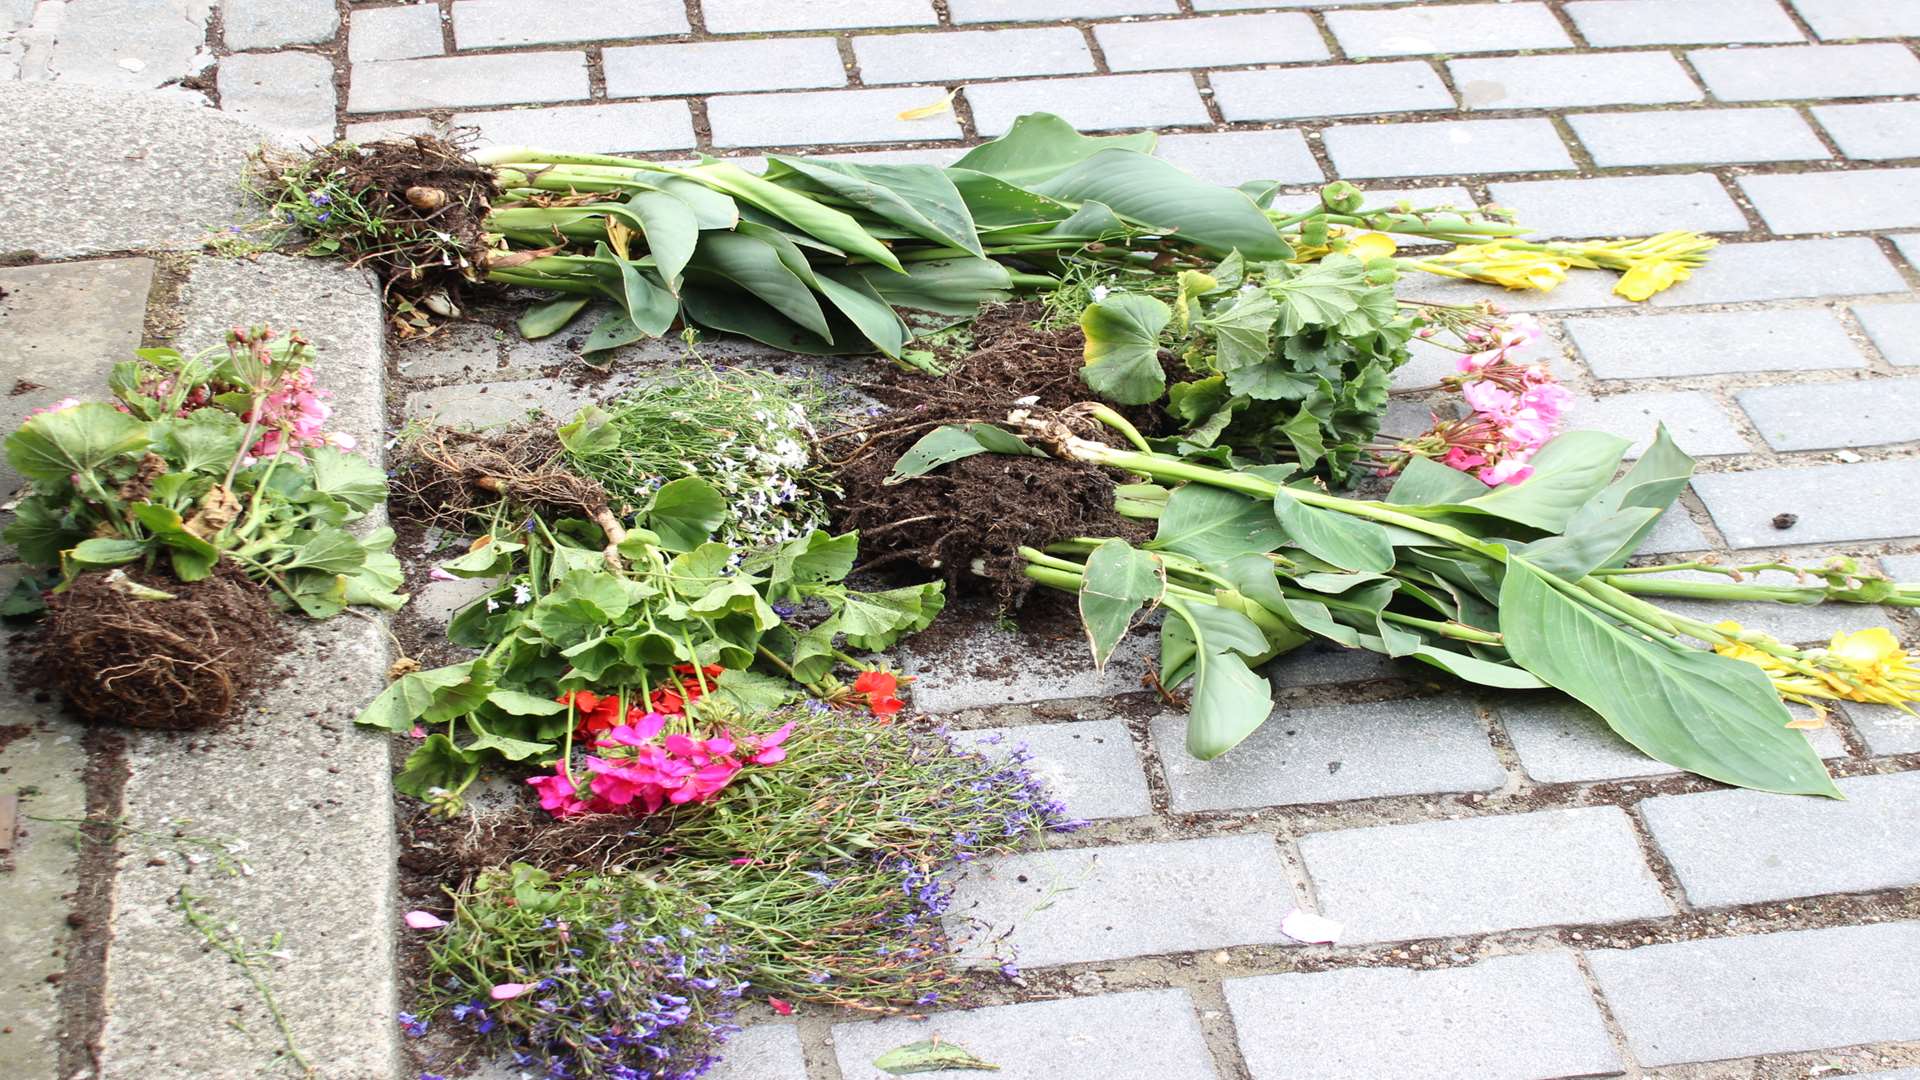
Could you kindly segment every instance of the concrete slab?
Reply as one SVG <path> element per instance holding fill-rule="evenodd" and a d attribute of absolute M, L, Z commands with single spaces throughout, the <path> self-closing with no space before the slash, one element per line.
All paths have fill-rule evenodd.
<path fill-rule="evenodd" d="M 31 411 L 69 396 L 98 397 L 104 395 L 104 381 L 114 363 L 130 359 L 142 341 L 147 299 L 156 267 L 150 259 L 112 259 L 54 265 L 0 268 L 0 354 L 0 430 L 13 431 Z M 12 493 L 21 482 L 18 474 L 0 458 L 0 493 Z"/>
<path fill-rule="evenodd" d="M 265 138 L 261 130 L 190 101 L 71 85 L 9 82 L 0 99 L 0 129 L 9 133 L 9 152 L 0 158 L 0 251 L 31 250 L 48 259 L 142 250 L 193 249 L 212 231 L 252 216 L 237 185 L 247 156 Z M 50 178 L 58 178 L 58 191 L 49 188 Z"/>

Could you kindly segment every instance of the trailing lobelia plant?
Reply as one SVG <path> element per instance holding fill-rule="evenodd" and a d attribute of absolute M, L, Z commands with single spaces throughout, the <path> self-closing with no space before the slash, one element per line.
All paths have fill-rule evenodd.
<path fill-rule="evenodd" d="M 1628 441 L 1588 430 L 1562 434 L 1533 457 L 1531 479 L 1497 488 L 1424 457 L 1413 458 L 1384 500 L 1338 498 L 1283 465 L 1225 469 L 1079 438 L 1056 418 L 1016 414 L 1005 429 L 976 442 L 975 452 L 1018 448 L 1130 472 L 1151 482 L 1123 490 L 1120 512 L 1159 519 L 1156 537 L 1139 549 L 1119 539 L 1085 537 L 1023 552 L 1033 581 L 1078 594 L 1096 662 L 1103 664 L 1144 611 L 1164 607 L 1159 674 L 1164 688 L 1193 682 L 1187 745 L 1201 759 L 1224 754 L 1259 726 L 1272 711 L 1270 688 L 1251 668 L 1315 637 L 1432 665 L 1470 682 L 1505 690 L 1557 689 L 1592 709 L 1620 736 L 1655 759 L 1730 784 L 1778 792 L 1838 796 L 1829 775 L 1781 702 L 1814 686 L 1876 702 L 1914 700 L 1909 658 L 1865 641 L 1853 648 L 1804 652 L 1735 626 L 1708 623 L 1659 608 L 1635 594 L 1661 590 L 1657 579 L 1628 573 L 1623 565 L 1690 478 L 1692 464 L 1661 428 L 1648 452 L 1616 479 Z M 1767 600 L 1766 590 L 1730 584 L 1702 591 L 1697 583 L 1677 582 L 1690 595 Z M 1853 577 L 1855 600 L 1912 596 L 1917 590 Z M 1083 411 L 1124 431 L 1126 422 L 1100 406 Z M 902 458 L 903 472 L 934 467 Z"/>

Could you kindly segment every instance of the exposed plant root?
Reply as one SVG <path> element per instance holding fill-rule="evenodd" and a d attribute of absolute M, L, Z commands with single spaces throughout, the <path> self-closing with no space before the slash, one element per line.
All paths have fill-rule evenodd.
<path fill-rule="evenodd" d="M 607 493 L 598 482 L 567 470 L 560 443 L 550 427 L 535 426 L 479 433 L 434 426 L 417 431 L 398 448 L 398 460 L 390 485 L 390 508 L 397 516 L 455 531 L 466 529 L 472 516 L 506 501 L 532 509 L 586 517 L 600 527 L 608 539 L 602 554 L 616 570 L 624 566 L 617 549 L 627 532 L 612 511 Z"/>

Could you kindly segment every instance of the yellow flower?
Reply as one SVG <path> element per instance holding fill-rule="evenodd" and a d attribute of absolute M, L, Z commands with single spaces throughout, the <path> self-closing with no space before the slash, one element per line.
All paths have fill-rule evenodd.
<path fill-rule="evenodd" d="M 1506 248 L 1495 244 L 1461 246 L 1431 258 L 1430 262 L 1457 267 L 1462 276 L 1517 290 L 1550 291 L 1565 280 L 1570 261 L 1557 255 L 1539 251 Z"/>
<path fill-rule="evenodd" d="M 1614 293 L 1633 301 L 1644 301 L 1653 295 L 1689 278 L 1690 270 L 1679 262 L 1663 259 L 1652 259 L 1633 263 L 1625 272 L 1615 286 Z"/>
<path fill-rule="evenodd" d="M 1397 249 L 1397 244 L 1390 236 L 1379 232 L 1364 232 L 1347 241 L 1346 252 L 1363 260 L 1394 255 Z"/>
<path fill-rule="evenodd" d="M 1777 692 L 1786 700 L 1812 705 L 1815 698 L 1884 704 L 1912 712 L 1906 703 L 1920 700 L 1920 668 L 1891 632 L 1880 627 L 1835 635 L 1827 649 L 1802 652 L 1784 646 L 1764 634 L 1743 631 L 1737 623 L 1723 622 L 1714 627 L 1726 637 L 1714 645 L 1715 653 L 1757 665 L 1767 673 Z"/>

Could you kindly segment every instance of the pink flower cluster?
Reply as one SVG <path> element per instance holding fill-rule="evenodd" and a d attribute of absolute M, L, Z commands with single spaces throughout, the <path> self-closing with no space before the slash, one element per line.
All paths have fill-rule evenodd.
<path fill-rule="evenodd" d="M 708 801 L 725 788 L 746 765 L 773 765 L 785 759 L 784 743 L 795 727 L 792 721 L 765 735 L 736 738 L 724 732 L 704 739 L 677 732 L 658 739 L 667 719 L 662 714 L 650 712 L 611 729 L 595 746 L 604 753 L 587 756 L 584 767 L 593 776 L 583 785 L 570 777 L 566 761 L 555 762 L 555 773 L 528 779 L 538 793 L 542 807 L 559 819 L 585 813 L 654 813 L 667 806 Z"/>
<path fill-rule="evenodd" d="M 1434 431 L 1404 447 L 1413 452 L 1425 453 L 1460 471 L 1468 472 L 1491 487 L 1522 482 L 1533 474 L 1530 458 L 1552 438 L 1554 427 L 1572 400 L 1572 395 L 1558 383 L 1543 365 L 1520 363 L 1514 356 L 1537 338 L 1539 331 L 1533 324 L 1517 321 L 1465 336 L 1468 343 L 1480 349 L 1457 360 L 1457 374 L 1444 379 L 1445 384 L 1458 389 L 1474 413 L 1466 419 L 1436 422 Z"/>
<path fill-rule="evenodd" d="M 249 422 L 258 421 L 265 433 L 248 452 L 255 457 L 270 456 L 284 451 L 326 445 L 352 450 L 356 442 L 353 436 L 342 433 L 327 433 L 321 429 L 333 410 L 323 400 L 331 396 L 331 391 L 320 388 L 310 367 L 302 367 L 295 371 L 262 399 L 255 410 L 243 415 L 242 419 Z"/>

